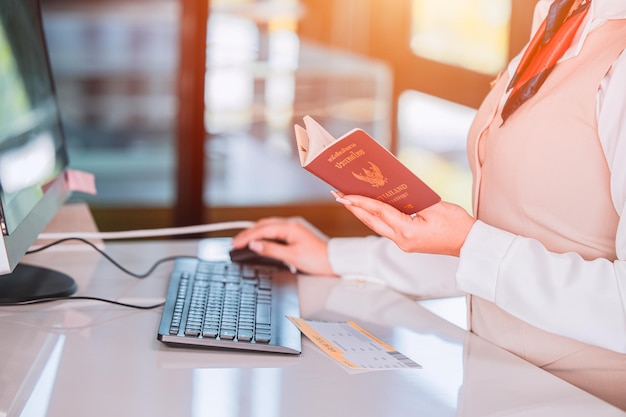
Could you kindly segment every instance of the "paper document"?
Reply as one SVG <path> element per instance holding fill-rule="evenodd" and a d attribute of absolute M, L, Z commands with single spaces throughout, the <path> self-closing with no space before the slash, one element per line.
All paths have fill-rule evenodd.
<path fill-rule="evenodd" d="M 306 320 L 300 318 L 288 317 L 300 330 L 307 337 L 328 355 L 340 363 L 352 369 L 363 370 L 384 370 L 406 368 L 422 369 L 420 365 L 372 335 L 353 322 L 326 322 Z"/>

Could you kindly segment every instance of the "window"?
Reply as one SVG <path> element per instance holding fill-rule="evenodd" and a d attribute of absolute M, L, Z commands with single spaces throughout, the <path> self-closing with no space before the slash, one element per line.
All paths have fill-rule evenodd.
<path fill-rule="evenodd" d="M 412 9 L 411 48 L 414 53 L 425 58 L 487 74 L 497 74 L 508 60 L 511 7 L 511 0 L 448 0 L 444 7 L 439 0 L 413 0 Z"/>

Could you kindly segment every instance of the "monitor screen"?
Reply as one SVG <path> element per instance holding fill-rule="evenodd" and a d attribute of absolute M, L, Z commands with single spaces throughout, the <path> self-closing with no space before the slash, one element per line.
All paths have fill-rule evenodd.
<path fill-rule="evenodd" d="M 69 193 L 64 174 L 68 163 L 68 158 L 43 30 L 39 0 L 0 0 L 0 226 L 1 230 L 0 253 L 0 279 L 0 300 L 18 300 L 67 294 L 75 290 L 74 283 L 54 271 L 24 265 L 20 261 L 28 249 L 68 197 Z M 69 285 L 69 288 L 55 288 L 59 285 Z M 36 290 L 41 294 L 31 294 Z"/>

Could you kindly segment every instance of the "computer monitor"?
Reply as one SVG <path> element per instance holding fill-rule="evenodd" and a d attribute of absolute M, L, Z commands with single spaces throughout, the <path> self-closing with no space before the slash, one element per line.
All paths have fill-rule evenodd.
<path fill-rule="evenodd" d="M 69 196 L 70 192 L 65 174 L 68 163 L 68 157 L 43 29 L 39 0 L 0 0 L 0 262 L 0 302 L 11 302 L 70 295 L 77 290 L 73 278 L 59 272 L 22 263 L 23 256 Z"/>

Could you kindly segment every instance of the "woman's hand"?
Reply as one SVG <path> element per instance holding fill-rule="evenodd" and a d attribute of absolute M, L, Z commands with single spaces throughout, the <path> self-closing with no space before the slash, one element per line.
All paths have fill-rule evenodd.
<path fill-rule="evenodd" d="M 458 256 L 475 219 L 461 207 L 452 203 L 440 202 L 421 211 L 413 216 L 408 215 L 383 202 L 362 196 L 353 195 L 345 196 L 340 193 L 332 192 L 336 199 L 361 221 L 375 232 L 394 241 L 401 249 L 407 252 L 417 252 Z"/>
<path fill-rule="evenodd" d="M 323 234 L 302 218 L 295 217 L 293 218 L 268 218 L 260 220 L 252 227 L 241 232 L 233 238 L 233 248 L 242 248 L 247 246 L 258 254 L 278 259 L 304 273 L 330 276 L 335 275 L 329 263 L 327 251 L 328 237 Z"/>

